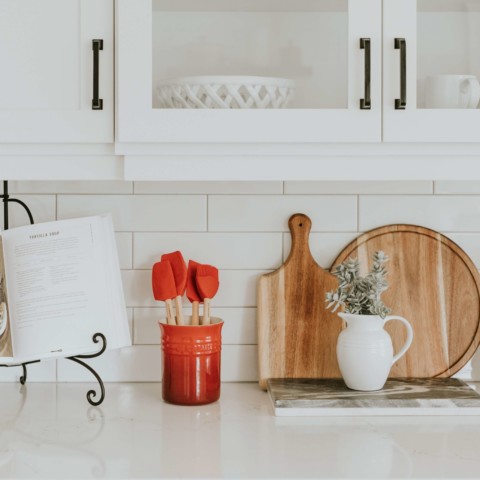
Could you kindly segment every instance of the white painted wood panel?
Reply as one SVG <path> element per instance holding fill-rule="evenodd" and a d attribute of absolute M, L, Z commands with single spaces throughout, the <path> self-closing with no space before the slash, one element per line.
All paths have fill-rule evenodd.
<path fill-rule="evenodd" d="M 0 56 L 2 67 L 0 78 L 0 143 L 73 143 L 77 142 L 96 143 L 113 143 L 113 0 L 44 0 L 40 2 L 33 0 L 0 0 Z M 92 111 L 93 81 L 93 62 L 92 39 L 104 39 L 104 47 L 99 60 L 100 76 L 100 96 L 104 102 L 104 110 Z"/>
<path fill-rule="evenodd" d="M 102 181 L 98 180 L 94 182 L 90 181 L 9 181 L 9 189 L 10 193 L 61 194 L 129 194 L 133 193 L 133 182 L 115 181 Z"/>
<path fill-rule="evenodd" d="M 143 181 L 134 183 L 135 194 L 283 194 L 283 182 L 279 181 L 275 182 L 263 182 L 259 181 L 245 182 L 238 181 L 224 182 L 207 182 L 191 181 L 179 182 L 171 181 L 167 182 L 157 181 Z"/>
<path fill-rule="evenodd" d="M 307 181 L 303 182 L 285 181 L 285 194 L 383 194 L 428 194 L 433 193 L 433 182 L 429 181 L 353 181 Z"/>

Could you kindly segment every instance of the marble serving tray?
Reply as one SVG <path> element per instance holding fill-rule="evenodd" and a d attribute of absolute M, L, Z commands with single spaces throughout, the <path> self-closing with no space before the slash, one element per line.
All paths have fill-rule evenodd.
<path fill-rule="evenodd" d="M 480 415 L 480 394 L 472 387 L 460 380 L 448 378 L 437 378 L 433 379 L 389 379 L 382 391 L 362 392 L 348 389 L 342 379 L 269 379 L 266 384 L 275 416 L 358 416 L 405 415 Z"/>

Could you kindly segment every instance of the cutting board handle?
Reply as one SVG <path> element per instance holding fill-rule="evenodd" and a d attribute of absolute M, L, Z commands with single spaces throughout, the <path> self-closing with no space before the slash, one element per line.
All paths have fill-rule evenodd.
<path fill-rule="evenodd" d="M 310 218 L 304 214 L 298 213 L 291 216 L 289 220 L 289 227 L 292 239 L 292 243 L 290 253 L 286 263 L 287 263 L 293 258 L 299 256 L 308 257 L 313 261 L 314 261 L 309 245 L 309 236 L 312 224 Z"/>

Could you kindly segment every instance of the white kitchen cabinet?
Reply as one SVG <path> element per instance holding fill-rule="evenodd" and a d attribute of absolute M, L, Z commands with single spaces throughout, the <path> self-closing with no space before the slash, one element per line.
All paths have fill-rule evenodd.
<path fill-rule="evenodd" d="M 383 77 L 384 99 L 383 142 L 480 142 L 480 37 L 480 0 L 384 0 L 383 19 Z M 400 105 L 402 87 L 405 105 Z"/>
<path fill-rule="evenodd" d="M 85 144 L 114 143 L 114 67 L 113 0 L 0 0 L 0 154 L 24 153 L 18 144 Z M 84 155 L 83 149 L 68 149 L 63 152 Z"/>
<path fill-rule="evenodd" d="M 381 142 L 381 0 L 117 0 L 116 25 L 117 79 L 117 153 L 142 152 L 156 144 L 194 144 L 217 143 L 279 144 Z M 166 79 L 205 75 L 242 75 L 285 78 L 293 80 L 296 86 L 293 100 L 283 109 L 201 109 L 164 108 L 158 99 L 157 86 Z"/>

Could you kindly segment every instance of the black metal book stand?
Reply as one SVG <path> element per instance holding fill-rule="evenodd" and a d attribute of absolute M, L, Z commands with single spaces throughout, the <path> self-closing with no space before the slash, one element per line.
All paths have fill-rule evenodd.
<path fill-rule="evenodd" d="M 95 333 L 92 338 L 93 342 L 96 344 L 101 341 L 101 346 L 98 352 L 91 354 L 71 356 L 66 358 L 81 365 L 92 373 L 98 382 L 101 392 L 98 400 L 96 399 L 98 392 L 93 389 L 89 390 L 86 395 L 88 401 L 91 405 L 96 406 L 100 405 L 103 401 L 105 397 L 105 390 L 103 381 L 97 372 L 89 365 L 82 360 L 98 357 L 103 354 L 106 349 L 107 343 L 106 337 L 101 333 Z M 3 201 L 4 207 L 3 211 L 4 215 L 4 228 L 5 230 L 9 228 L 9 203 L 18 203 L 23 207 L 28 215 L 31 224 L 34 224 L 33 217 L 29 208 L 25 203 L 18 199 L 10 198 L 8 190 L 8 181 L 3 181 L 3 193 L 0 197 Z M 40 360 L 34 360 L 32 361 L 10 365 L 0 364 L 0 367 L 14 367 L 21 366 L 23 370 L 23 374 L 20 378 L 20 384 L 25 385 L 27 378 L 27 365 L 40 362 Z"/>

